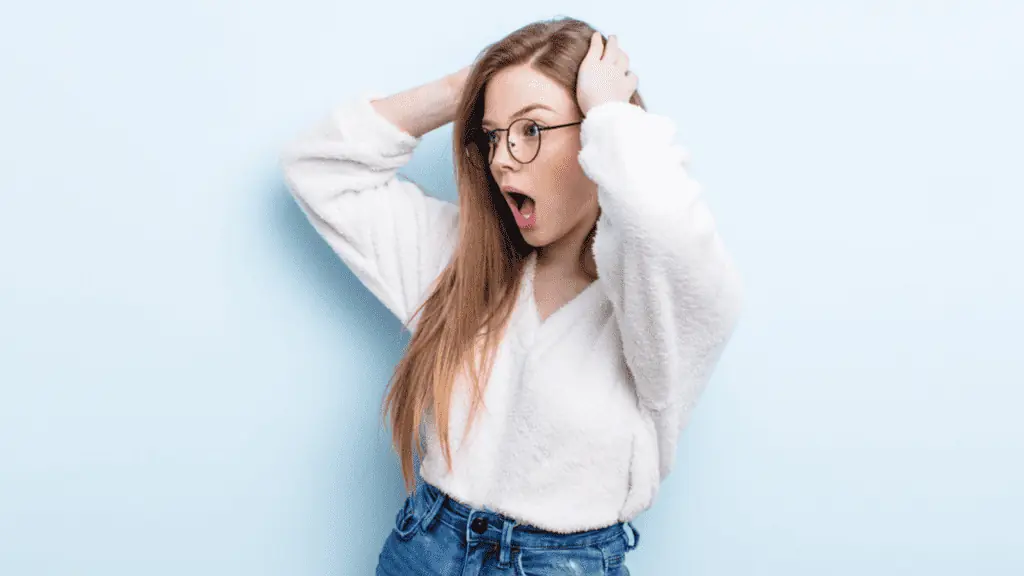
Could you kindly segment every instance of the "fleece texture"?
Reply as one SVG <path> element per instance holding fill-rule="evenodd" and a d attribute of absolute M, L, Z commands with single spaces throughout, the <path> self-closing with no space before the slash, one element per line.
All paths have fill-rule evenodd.
<path fill-rule="evenodd" d="M 498 349 L 482 408 L 467 437 L 462 437 L 471 400 L 464 379 L 456 383 L 450 422 L 453 469 L 448 471 L 430 416 L 425 427 L 427 451 L 419 469 L 422 478 L 465 504 L 502 513 L 522 523 L 561 533 L 594 529 L 633 519 L 653 504 L 661 482 L 673 468 L 677 442 L 736 324 L 741 309 L 741 281 L 696 182 L 687 171 L 688 155 L 675 141 L 674 121 L 625 102 L 608 102 L 592 108 L 581 125 L 580 165 L 597 186 L 600 215 L 593 244 L 599 279 L 542 322 L 534 297 L 535 255 L 529 256 L 512 318 Z M 454 253 L 458 234 L 458 205 L 431 196 L 396 173 L 409 161 L 420 140 L 381 117 L 370 103 L 383 95 L 369 90 L 345 102 L 287 147 L 281 160 L 289 189 L 311 224 L 368 289 L 403 322 L 416 329 L 411 315 Z"/>

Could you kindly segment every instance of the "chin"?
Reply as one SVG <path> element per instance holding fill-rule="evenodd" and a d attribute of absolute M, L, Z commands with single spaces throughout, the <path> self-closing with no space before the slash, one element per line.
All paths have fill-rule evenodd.
<path fill-rule="evenodd" d="M 526 243 L 535 248 L 539 248 L 542 247 L 548 243 L 543 238 L 536 230 L 530 229 L 526 229 L 524 230 L 520 230 L 521 235 Z"/>
<path fill-rule="evenodd" d="M 520 233 L 524 241 L 533 248 L 541 248 L 551 243 L 551 239 L 545 234 L 535 228 L 533 229 L 520 229 Z"/>

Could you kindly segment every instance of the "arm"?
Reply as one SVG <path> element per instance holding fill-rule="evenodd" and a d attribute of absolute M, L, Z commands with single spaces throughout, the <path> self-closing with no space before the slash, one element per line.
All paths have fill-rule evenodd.
<path fill-rule="evenodd" d="M 455 204 L 426 195 L 416 184 L 397 179 L 397 171 L 409 161 L 423 134 L 451 121 L 455 102 L 451 77 L 447 77 L 379 100 L 367 92 L 340 105 L 310 131 L 290 144 L 281 156 L 287 187 L 311 224 L 367 288 L 404 324 L 426 295 L 427 289 L 450 259 L 457 236 L 458 210 Z"/>
<path fill-rule="evenodd" d="M 593 246 L 600 279 L 610 297 L 622 339 L 625 359 L 633 376 L 639 403 L 652 415 L 658 435 L 661 478 L 665 477 L 672 467 L 677 439 L 707 382 L 735 326 L 741 305 L 740 277 L 717 232 L 712 216 L 701 195 L 699 186 L 686 171 L 687 156 L 682 148 L 672 143 L 675 129 L 671 119 L 650 113 L 637 106 L 621 101 L 604 103 L 590 110 L 581 128 L 580 164 L 591 179 L 598 184 L 598 200 L 602 209 Z"/>

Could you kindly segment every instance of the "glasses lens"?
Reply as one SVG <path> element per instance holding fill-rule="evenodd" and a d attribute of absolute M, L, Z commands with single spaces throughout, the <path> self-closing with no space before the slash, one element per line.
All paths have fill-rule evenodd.
<path fill-rule="evenodd" d="M 483 132 L 483 137 L 488 154 L 488 164 L 493 162 L 498 147 L 507 145 L 501 139 L 508 138 L 508 148 L 511 152 L 513 159 L 520 163 L 528 163 L 533 161 L 538 153 L 540 145 L 541 131 L 534 121 L 527 119 L 519 119 L 512 124 L 507 131 L 494 131 L 493 137 L 489 137 L 487 132 Z"/>
<path fill-rule="evenodd" d="M 527 119 L 519 119 L 512 124 L 508 132 L 509 140 L 509 147 L 515 160 L 520 163 L 528 163 L 533 161 L 539 150 L 541 132 L 538 125 L 534 121 Z"/>

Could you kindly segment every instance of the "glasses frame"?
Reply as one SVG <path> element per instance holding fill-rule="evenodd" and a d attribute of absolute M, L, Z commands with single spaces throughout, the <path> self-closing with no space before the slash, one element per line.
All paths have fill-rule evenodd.
<path fill-rule="evenodd" d="M 526 117 L 522 117 L 514 120 L 505 128 L 497 128 L 490 130 L 486 130 L 482 128 L 478 128 L 479 134 L 486 138 L 485 144 L 488 149 L 481 148 L 481 143 L 475 143 L 481 156 L 486 155 L 487 159 L 486 164 L 489 167 L 493 162 L 493 157 L 490 150 L 489 135 L 493 133 L 505 132 L 504 142 L 510 157 L 520 164 L 528 164 L 534 161 L 539 155 L 543 141 L 543 132 L 582 124 L 583 120 L 551 126 L 543 126 L 533 119 Z M 524 121 L 529 122 L 536 126 L 539 132 L 538 139 L 537 148 L 532 158 L 525 162 L 516 157 L 513 151 L 507 134 L 516 123 Z M 495 156 L 498 145 L 494 145 Z"/>

